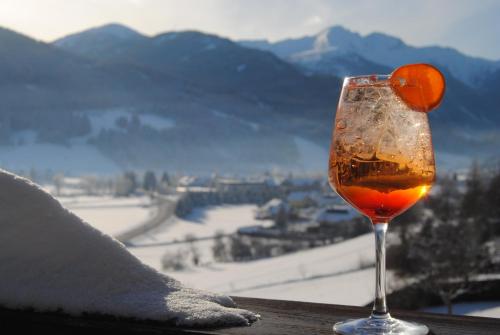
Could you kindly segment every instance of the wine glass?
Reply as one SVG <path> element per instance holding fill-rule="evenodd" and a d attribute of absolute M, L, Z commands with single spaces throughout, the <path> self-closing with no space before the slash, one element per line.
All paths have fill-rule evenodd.
<path fill-rule="evenodd" d="M 342 198 L 363 214 L 370 218 L 375 233 L 376 251 L 376 289 L 373 310 L 371 316 L 367 318 L 340 322 L 334 325 L 334 331 L 341 334 L 392 334 L 404 334 L 419 335 L 428 333 L 428 328 L 424 325 L 404 321 L 392 318 L 386 304 L 385 275 L 385 237 L 390 220 L 410 207 L 427 193 L 435 179 L 435 169 L 433 149 L 427 114 L 413 109 L 399 98 L 390 85 L 390 76 L 384 75 L 345 77 L 337 110 L 330 152 L 329 171 L 329 183 Z"/>

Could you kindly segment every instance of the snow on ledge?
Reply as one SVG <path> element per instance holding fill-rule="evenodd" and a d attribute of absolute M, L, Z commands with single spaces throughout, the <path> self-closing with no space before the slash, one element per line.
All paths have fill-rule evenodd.
<path fill-rule="evenodd" d="M 143 263 L 127 251 L 120 242 L 94 228 L 66 209 L 55 199 L 36 185 L 27 180 L 4 171 L 0 170 L 0 274 L 0 306 L 17 309 L 31 307 L 39 311 L 54 311 L 60 309 L 70 314 L 78 315 L 84 312 L 163 321 L 172 321 L 181 326 L 246 325 L 258 317 L 255 313 L 235 308 L 234 302 L 226 296 L 187 288 L 174 279 L 160 273 Z"/>

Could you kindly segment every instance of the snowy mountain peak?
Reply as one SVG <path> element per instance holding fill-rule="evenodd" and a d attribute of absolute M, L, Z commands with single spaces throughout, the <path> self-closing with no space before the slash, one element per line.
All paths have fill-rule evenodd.
<path fill-rule="evenodd" d="M 286 39 L 272 43 L 244 41 L 244 45 L 273 52 L 286 60 L 298 63 L 312 71 L 328 74 L 342 75 L 351 71 L 356 72 L 356 69 L 346 68 L 339 72 L 339 57 L 348 58 L 340 61 L 352 63 L 353 54 L 373 64 L 393 69 L 403 64 L 425 62 L 434 64 L 450 73 L 455 77 L 471 87 L 478 87 L 482 79 L 500 68 L 500 63 L 480 58 L 467 56 L 452 48 L 435 46 L 431 47 L 415 47 L 407 44 L 399 38 L 378 32 L 371 33 L 363 36 L 356 32 L 351 31 L 341 26 L 333 26 L 321 31 L 317 35 L 293 39 Z M 361 66 L 355 64 L 357 68 L 367 68 L 369 64 Z"/>
<path fill-rule="evenodd" d="M 348 45 L 357 40 L 361 39 L 361 36 L 357 33 L 351 31 L 341 26 L 333 26 L 322 31 L 315 36 L 314 49 L 318 51 L 324 51 L 334 50 L 339 48 L 343 48 Z"/>
<path fill-rule="evenodd" d="M 336 25 L 323 30 L 319 34 L 315 35 L 318 36 L 322 34 L 327 34 L 329 39 L 333 41 L 336 40 L 352 40 L 361 38 L 360 34 L 352 31 L 341 26 L 337 25 Z"/>

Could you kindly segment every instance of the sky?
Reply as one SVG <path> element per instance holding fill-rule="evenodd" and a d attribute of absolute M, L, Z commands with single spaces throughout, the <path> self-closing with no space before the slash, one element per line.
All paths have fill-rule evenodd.
<path fill-rule="evenodd" d="M 92 27 L 114 22 L 124 24 L 148 36 L 167 31 L 193 29 L 216 34 L 233 39 L 267 39 L 273 41 L 281 39 L 314 34 L 329 26 L 340 25 L 362 34 L 367 34 L 375 31 L 385 33 L 402 38 L 406 43 L 416 46 L 439 45 L 452 47 L 469 55 L 500 60 L 500 0 L 360 0 L 152 0 L 0 0 L 0 25 L 44 41 L 51 41 L 57 38 Z"/>

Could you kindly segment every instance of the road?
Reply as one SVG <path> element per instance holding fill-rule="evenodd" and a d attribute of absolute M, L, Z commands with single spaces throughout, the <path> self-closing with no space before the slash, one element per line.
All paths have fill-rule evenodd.
<path fill-rule="evenodd" d="M 158 202 L 158 210 L 155 216 L 139 225 L 125 232 L 115 236 L 116 239 L 125 244 L 130 240 L 134 238 L 147 232 L 148 231 L 157 227 L 163 223 L 169 218 L 175 214 L 175 209 L 177 200 L 173 197 L 169 197 L 161 195 L 155 195 Z"/>

